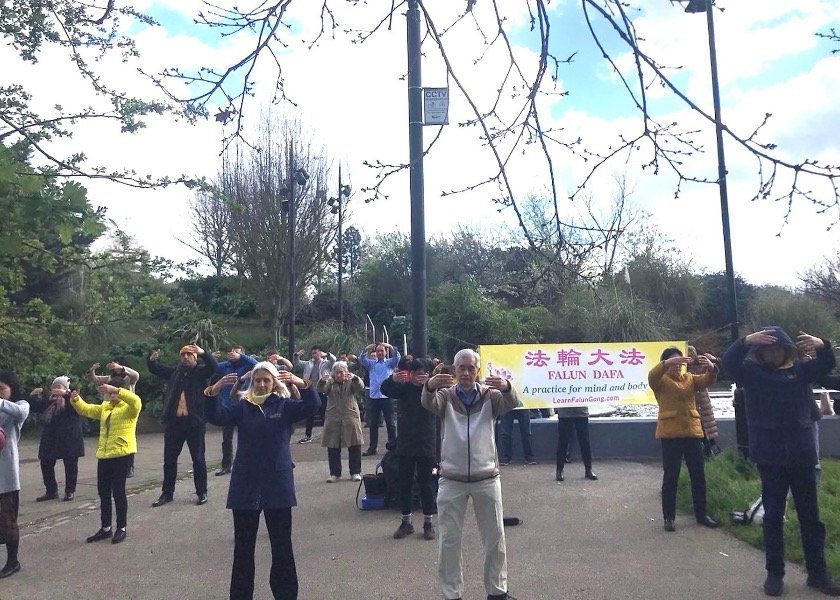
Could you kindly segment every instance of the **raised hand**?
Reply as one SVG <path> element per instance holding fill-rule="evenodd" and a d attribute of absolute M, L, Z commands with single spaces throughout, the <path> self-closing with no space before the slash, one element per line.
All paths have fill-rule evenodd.
<path fill-rule="evenodd" d="M 812 336 L 804 332 L 800 331 L 796 343 L 797 347 L 804 351 L 807 354 L 823 347 L 824 343 L 822 339 L 818 337 Z"/>
<path fill-rule="evenodd" d="M 507 379 L 494 375 L 486 378 L 484 383 L 489 387 L 505 392 L 510 390 L 511 386 L 510 382 Z"/>
<path fill-rule="evenodd" d="M 149 357 L 149 360 L 155 362 L 153 361 L 158 361 L 160 356 L 160 349 L 157 349 L 152 352 Z"/>
<path fill-rule="evenodd" d="M 103 384 L 96 387 L 96 389 L 100 392 L 104 394 L 112 393 L 116 393 L 120 389 L 112 385 L 107 384 Z"/>
<path fill-rule="evenodd" d="M 97 363 L 92 364 L 90 368 L 89 369 L 90 372 L 95 372 L 99 369 L 100 365 L 101 364 L 97 362 Z"/>
<path fill-rule="evenodd" d="M 776 336 L 769 330 L 761 330 L 745 336 L 744 340 L 747 345 L 769 345 L 777 342 Z"/>
<path fill-rule="evenodd" d="M 43 393 L 43 388 L 39 387 L 38 387 L 36 388 L 35 388 L 31 391 L 30 396 L 35 396 L 39 395 Z"/>
<path fill-rule="evenodd" d="M 450 374 L 446 374 L 443 373 L 436 375 L 427 380 L 426 384 L 430 389 L 434 390 L 443 388 L 450 387 L 455 384 L 455 378 Z"/>

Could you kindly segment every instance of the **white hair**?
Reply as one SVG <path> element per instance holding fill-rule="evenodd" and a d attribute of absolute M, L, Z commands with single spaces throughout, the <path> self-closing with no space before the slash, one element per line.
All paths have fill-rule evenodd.
<path fill-rule="evenodd" d="M 332 372 L 334 373 L 338 370 L 340 370 L 349 371 L 349 367 L 347 362 L 345 361 L 337 361 L 333 364 L 332 368 Z"/>
<path fill-rule="evenodd" d="M 468 358 L 473 358 L 477 370 L 480 366 L 480 355 L 475 351 L 469 348 L 460 350 L 456 353 L 453 361 L 453 365 L 457 366 L 459 363 Z"/>

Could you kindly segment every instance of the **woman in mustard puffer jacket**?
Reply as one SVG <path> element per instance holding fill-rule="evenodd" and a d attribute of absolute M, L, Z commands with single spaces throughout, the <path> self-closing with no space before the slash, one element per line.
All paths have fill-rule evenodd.
<path fill-rule="evenodd" d="M 683 456 L 689 473 L 696 523 L 712 528 L 718 526 L 706 513 L 706 492 L 702 441 L 703 431 L 695 402 L 695 392 L 706 388 L 717 380 L 717 368 L 713 363 L 714 358 L 709 355 L 698 356 L 698 362 L 707 368 L 706 373 L 697 375 L 685 372 L 688 360 L 678 348 L 670 347 L 661 354 L 661 360 L 648 374 L 649 383 L 659 406 L 656 434 L 656 438 L 661 440 L 663 463 L 662 504 L 665 531 L 675 532 L 676 492 Z"/>
<path fill-rule="evenodd" d="M 100 421 L 100 432 L 96 455 L 98 459 L 97 472 L 97 484 L 101 508 L 101 529 L 85 541 L 89 543 L 111 538 L 113 543 L 120 543 L 126 539 L 127 513 L 126 480 L 131 457 L 137 451 L 136 432 L 137 421 L 141 408 L 141 401 L 139 397 L 127 389 L 128 385 L 123 378 L 114 376 L 110 384 L 99 385 L 96 389 L 104 395 L 103 403 L 96 405 L 87 403 L 74 391 L 71 397 L 71 404 L 80 415 Z M 116 531 L 112 534 L 111 526 L 112 512 L 111 502 L 112 496 L 116 511 Z"/>

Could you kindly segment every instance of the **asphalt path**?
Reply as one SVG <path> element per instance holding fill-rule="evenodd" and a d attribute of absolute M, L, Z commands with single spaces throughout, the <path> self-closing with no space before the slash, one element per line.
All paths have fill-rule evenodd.
<path fill-rule="evenodd" d="M 661 470 L 658 464 L 596 460 L 597 482 L 585 480 L 579 462 L 567 466 L 565 483 L 554 482 L 554 464 L 542 462 L 534 467 L 515 462 L 501 472 L 506 515 L 521 517 L 523 524 L 507 529 L 509 592 L 519 600 L 581 599 L 712 600 L 763 598 L 763 554 L 721 531 L 698 527 L 688 515 L 678 516 L 676 534 L 662 530 L 659 496 Z M 37 458 L 37 440 L 24 440 L 21 449 L 22 464 L 20 573 L 0 581 L 0 599 L 75 600 L 180 600 L 228 598 L 232 550 L 232 518 L 224 504 L 229 478 L 212 475 L 220 460 L 220 432 L 213 428 L 206 436 L 210 503 L 196 507 L 187 448 L 182 453 L 175 501 L 158 509 L 150 506 L 160 493 L 163 435 L 140 435 L 135 478 L 129 480 L 128 539 L 122 544 L 84 542 L 99 526 L 94 439 L 87 440 L 87 456 L 81 460 L 76 501 L 34 502 L 44 492 Z M 292 446 L 299 506 L 293 510 L 294 544 L 302 600 L 329 598 L 352 600 L 441 598 L 436 583 L 436 542 L 422 540 L 422 516 L 415 514 L 416 535 L 398 541 L 391 537 L 399 522 L 398 511 L 361 511 L 354 504 L 358 486 L 346 477 L 337 483 L 327 483 L 327 462 L 318 427 L 312 444 Z M 469 509 L 463 545 L 464 599 L 483 599 L 481 548 L 473 516 Z M 269 599 L 268 574 L 271 553 L 263 526 L 257 544 L 256 599 Z M 786 598 L 822 597 L 806 586 L 804 570 L 789 565 Z M 378 457 L 365 457 L 362 472 L 373 472 Z M 60 462 L 56 471 L 62 493 L 63 469 Z"/>

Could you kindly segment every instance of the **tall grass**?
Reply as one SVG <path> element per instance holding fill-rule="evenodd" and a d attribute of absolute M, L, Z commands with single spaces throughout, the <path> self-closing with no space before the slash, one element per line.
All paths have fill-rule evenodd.
<path fill-rule="evenodd" d="M 746 525 L 732 524 L 730 517 L 731 511 L 744 511 L 760 494 L 760 479 L 754 466 L 732 451 L 727 451 L 705 463 L 708 513 L 728 531 L 735 536 L 758 548 L 763 549 L 763 536 L 761 526 L 756 524 Z M 822 479 L 818 487 L 820 516 L 826 527 L 825 555 L 829 573 L 840 577 L 840 461 L 825 459 L 821 461 Z M 791 498 L 789 496 L 784 528 L 786 560 L 803 564 L 803 557 L 798 518 Z M 682 472 L 678 488 L 678 509 L 693 515 L 688 473 Z"/>

